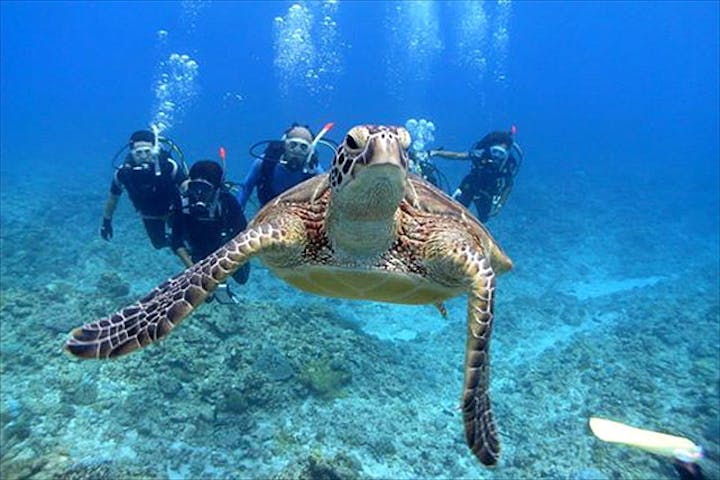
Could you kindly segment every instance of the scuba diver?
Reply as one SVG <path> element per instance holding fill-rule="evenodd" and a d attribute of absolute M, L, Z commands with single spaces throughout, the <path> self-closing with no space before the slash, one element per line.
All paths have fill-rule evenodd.
<path fill-rule="evenodd" d="M 214 161 L 202 160 L 193 164 L 189 172 L 189 178 L 181 185 L 181 209 L 171 215 L 171 247 L 186 267 L 190 267 L 216 250 L 246 228 L 247 220 L 240 205 L 225 183 L 223 166 Z M 241 285 L 247 282 L 251 265 L 247 263 L 232 275 L 233 279 Z M 226 284 L 213 294 L 222 303 L 228 303 L 221 298 L 228 297 L 231 302 L 237 303 Z M 220 155 L 224 155 L 223 148 Z"/>
<path fill-rule="evenodd" d="M 180 202 L 178 187 L 185 180 L 187 172 L 180 149 L 171 140 L 159 137 L 155 132 L 147 130 L 138 130 L 131 135 L 128 143 L 119 150 L 113 159 L 113 166 L 117 159 L 125 150 L 129 149 L 122 164 L 115 169 L 103 215 L 100 234 L 104 240 L 109 241 L 113 236 L 112 218 L 123 190 L 127 190 L 132 204 L 141 216 L 147 233 L 154 248 L 159 249 L 168 246 L 166 227 L 171 207 Z M 170 150 L 179 154 L 180 161 L 173 160 Z M 160 143 L 170 148 L 161 148 Z"/>
<path fill-rule="evenodd" d="M 463 179 L 452 197 L 468 208 L 471 202 L 475 205 L 477 212 L 477 218 L 484 223 L 491 217 L 497 215 L 504 205 L 510 193 L 524 154 L 518 143 L 514 141 L 513 135 L 517 132 L 514 125 L 509 132 L 495 131 L 490 133 L 474 144 L 468 152 L 458 152 L 442 150 L 429 150 L 429 155 L 452 159 L 470 159 L 472 163 L 471 170 Z"/>
<path fill-rule="evenodd" d="M 256 159 L 240 188 L 237 198 L 240 205 L 244 210 L 253 190 L 257 188 L 257 196 L 261 207 L 279 194 L 296 185 L 316 175 L 325 172 L 320 163 L 316 148 L 320 143 L 335 150 L 337 144 L 322 137 L 332 128 L 333 124 L 329 122 L 315 137 L 308 126 L 294 123 L 284 132 L 281 140 L 262 141 L 255 144 L 250 148 L 250 154 Z M 267 145 L 263 154 L 259 155 L 254 152 L 257 146 Z"/>

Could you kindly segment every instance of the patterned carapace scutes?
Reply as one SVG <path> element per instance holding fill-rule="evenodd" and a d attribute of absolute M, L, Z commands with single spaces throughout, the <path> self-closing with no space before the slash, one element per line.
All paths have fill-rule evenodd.
<path fill-rule="evenodd" d="M 86 358 L 109 358 L 128 353 L 164 337 L 207 298 L 217 286 L 253 257 L 259 257 L 275 275 L 294 287 L 317 295 L 403 304 L 434 304 L 440 307 L 445 300 L 466 293 L 468 298 L 464 385 L 461 405 L 467 445 L 484 465 L 496 465 L 500 447 L 489 398 L 490 345 L 496 276 L 511 269 L 512 263 L 486 229 L 469 211 L 425 180 L 408 172 L 409 133 L 402 127 L 356 126 L 349 131 L 337 152 L 331 173 L 316 176 L 278 196 L 259 211 L 245 230 L 211 255 L 154 289 L 144 298 L 102 319 L 88 323 L 74 330 L 65 348 L 74 355 Z"/>

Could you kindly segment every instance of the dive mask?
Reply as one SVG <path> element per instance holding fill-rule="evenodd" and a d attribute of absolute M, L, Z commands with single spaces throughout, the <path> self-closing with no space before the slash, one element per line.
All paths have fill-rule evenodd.
<path fill-rule="evenodd" d="M 506 148 L 500 145 L 493 145 L 488 148 L 478 149 L 472 150 L 470 153 L 471 157 L 481 160 L 488 161 L 492 163 L 498 163 L 503 164 L 508 158 L 508 152 Z"/>
<path fill-rule="evenodd" d="M 307 155 L 311 148 L 311 144 L 305 140 L 301 138 L 289 138 L 284 141 L 286 151 L 296 155 Z"/>
<path fill-rule="evenodd" d="M 498 145 L 494 145 L 489 148 L 489 157 L 495 162 L 501 163 L 507 160 L 508 156 L 508 150 L 502 146 Z"/>
<path fill-rule="evenodd" d="M 147 169 L 152 167 L 156 176 L 160 176 L 162 172 L 160 167 L 158 151 L 156 147 L 149 142 L 137 142 L 130 150 L 130 155 L 133 161 L 134 169 Z"/>
<path fill-rule="evenodd" d="M 202 179 L 196 179 L 188 181 L 187 190 L 188 203 L 191 214 L 196 215 L 209 216 L 211 212 L 211 208 L 214 204 L 216 200 L 216 195 L 217 191 L 215 186 L 206 180 Z"/>
<path fill-rule="evenodd" d="M 284 140 L 284 153 L 279 162 L 286 166 L 292 170 L 299 170 L 305 168 L 312 149 L 312 144 L 301 138 L 289 138 Z"/>

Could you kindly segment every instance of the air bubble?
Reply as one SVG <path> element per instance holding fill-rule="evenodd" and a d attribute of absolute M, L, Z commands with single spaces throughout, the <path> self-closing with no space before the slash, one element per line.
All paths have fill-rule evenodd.
<path fill-rule="evenodd" d="M 286 16 L 274 18 L 275 36 L 274 48 L 275 52 L 274 63 L 279 80 L 281 93 L 287 96 L 291 91 L 307 94 L 323 101 L 328 101 L 324 93 L 332 92 L 334 84 L 342 69 L 340 50 L 344 46 L 338 38 L 337 25 L 334 18 L 337 8 L 337 2 L 327 0 L 321 3 L 295 3 L 289 7 Z"/>
<path fill-rule="evenodd" d="M 182 112 L 197 94 L 197 79 L 199 72 L 199 64 L 187 54 L 172 53 L 160 65 L 160 72 L 157 78 L 154 90 L 156 101 L 152 116 L 151 125 L 155 126 L 160 133 L 172 127 L 180 118 Z"/>

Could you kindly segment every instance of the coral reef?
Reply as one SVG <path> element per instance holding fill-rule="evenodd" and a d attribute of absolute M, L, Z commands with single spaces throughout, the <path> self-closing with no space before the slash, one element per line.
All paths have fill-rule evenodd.
<path fill-rule="evenodd" d="M 459 407 L 465 339 L 465 298 L 448 301 L 449 319 L 440 321 L 432 306 L 398 306 L 320 298 L 291 290 L 256 261 L 248 284 L 233 287 L 242 302 L 235 306 L 206 304 L 161 342 L 112 362 L 82 362 L 68 357 L 60 349 L 69 329 L 109 314 L 177 272 L 181 266 L 170 252 L 152 250 L 139 220 L 125 202 L 116 217 L 116 236 L 110 244 L 97 238 L 96 213 L 76 205 L 101 205 L 103 198 L 70 193 L 60 200 L 46 188 L 15 186 L 36 193 L 30 206 L 1 189 L 3 251 L 0 266 L 0 473 L 3 478 L 457 478 L 660 478 L 674 475 L 668 462 L 642 452 L 599 442 L 588 432 L 587 417 L 597 415 L 689 437 L 710 452 L 702 465 L 708 478 L 718 478 L 720 381 L 717 237 L 703 236 L 643 212 L 659 212 L 658 197 L 637 199 L 633 189 L 597 192 L 583 175 L 564 183 L 523 184 L 491 229 L 515 261 L 516 270 L 498 280 L 492 351 L 492 401 L 503 445 L 501 464 L 493 474 L 481 468 L 464 445 Z M 46 242 L 60 214 L 68 226 L 60 242 Z M 76 186 L 79 191 L 104 179 L 85 179 Z M 558 204 L 567 206 L 561 217 L 552 214 Z M 632 229 L 616 218 L 625 214 Z M 613 241 L 623 242 L 622 255 Z M 413 335 L 400 336 L 401 326 Z"/>
<path fill-rule="evenodd" d="M 116 272 L 105 272 L 100 275 L 96 285 L 98 294 L 112 299 L 118 299 L 127 296 L 130 292 L 130 284 L 122 280 L 122 278 Z"/>
<path fill-rule="evenodd" d="M 280 472 L 272 477 L 273 480 L 352 480 L 361 478 L 359 463 L 345 454 L 340 453 L 331 458 L 326 458 L 319 452 L 313 452 L 303 460 L 290 463 Z"/>
<path fill-rule="evenodd" d="M 352 376 L 350 372 L 346 370 L 342 364 L 336 360 L 326 359 L 322 359 L 313 361 L 303 366 L 300 371 L 298 377 L 300 383 L 306 387 L 314 394 L 324 399 L 330 399 L 342 395 L 342 388 L 350 383 Z"/>

